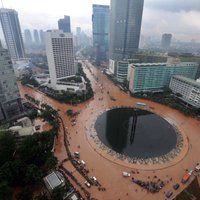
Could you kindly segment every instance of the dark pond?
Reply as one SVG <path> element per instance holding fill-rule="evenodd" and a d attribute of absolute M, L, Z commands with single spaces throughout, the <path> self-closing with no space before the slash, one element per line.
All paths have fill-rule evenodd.
<path fill-rule="evenodd" d="M 139 109 L 131 108 L 116 108 L 103 113 L 103 114 L 98 117 L 95 126 L 96 131 L 99 138 L 106 146 L 117 152 L 130 157 L 146 158 L 162 156 L 162 155 L 166 154 L 176 146 L 177 140 L 177 136 L 175 131 L 171 124 L 159 116 L 151 112 Z"/>

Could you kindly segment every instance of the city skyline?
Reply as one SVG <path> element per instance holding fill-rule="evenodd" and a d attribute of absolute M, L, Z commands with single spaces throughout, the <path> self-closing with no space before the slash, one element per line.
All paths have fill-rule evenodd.
<path fill-rule="evenodd" d="M 200 5 L 198 0 L 187 1 L 183 3 L 181 2 L 175 2 L 171 0 L 163 0 L 162 3 L 157 0 L 145 0 L 144 5 L 143 17 L 141 34 L 145 36 L 151 36 L 155 38 L 159 38 L 165 32 L 172 33 L 176 40 L 181 40 L 190 41 L 193 39 L 196 41 L 200 42 L 199 32 L 200 30 L 200 25 L 198 21 L 200 14 Z M 65 15 L 69 15 L 71 17 L 72 31 L 74 31 L 76 26 L 80 26 L 87 34 L 92 35 L 92 21 L 91 17 L 92 11 L 92 4 L 96 4 L 109 5 L 111 0 L 83 0 L 85 1 L 77 0 L 67 2 L 67 6 L 62 6 L 66 4 L 66 1 L 62 0 L 48 2 L 48 9 L 46 9 L 46 1 L 43 2 L 36 0 L 34 4 L 30 6 L 30 4 L 23 0 L 16 1 L 12 0 L 7 0 L 9 1 L 4 2 L 4 7 L 8 8 L 12 8 L 18 11 L 22 29 L 44 29 L 44 30 L 57 28 L 57 20 Z"/>

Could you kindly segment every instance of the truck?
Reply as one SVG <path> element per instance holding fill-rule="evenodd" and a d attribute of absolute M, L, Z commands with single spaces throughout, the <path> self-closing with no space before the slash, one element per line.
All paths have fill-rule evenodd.
<path fill-rule="evenodd" d="M 184 175 L 181 181 L 183 184 L 187 182 L 190 178 L 193 172 L 193 170 L 191 170 L 186 174 Z"/>

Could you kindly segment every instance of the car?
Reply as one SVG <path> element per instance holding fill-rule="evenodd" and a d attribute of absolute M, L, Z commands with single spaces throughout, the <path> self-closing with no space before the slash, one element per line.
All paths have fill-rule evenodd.
<path fill-rule="evenodd" d="M 174 185 L 173 186 L 174 190 L 177 190 L 180 186 L 178 183 Z"/>
<path fill-rule="evenodd" d="M 187 173 L 191 176 L 193 172 L 193 170 L 191 170 Z"/>
<path fill-rule="evenodd" d="M 97 182 L 97 178 L 95 176 L 91 176 L 90 178 L 93 182 Z"/>
<path fill-rule="evenodd" d="M 122 175 L 125 177 L 130 177 L 130 173 L 124 171 L 123 173 L 122 171 Z"/>
<path fill-rule="evenodd" d="M 166 193 L 166 197 L 169 198 L 173 195 L 173 192 L 171 191 L 169 191 Z"/>
<path fill-rule="evenodd" d="M 91 186 L 89 182 L 87 181 L 84 182 L 87 187 L 90 188 Z"/>
<path fill-rule="evenodd" d="M 74 157 L 78 158 L 79 160 L 80 156 L 80 153 L 78 152 L 74 152 Z"/>

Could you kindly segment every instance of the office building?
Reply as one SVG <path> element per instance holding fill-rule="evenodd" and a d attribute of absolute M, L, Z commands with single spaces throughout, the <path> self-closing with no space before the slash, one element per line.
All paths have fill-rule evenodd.
<path fill-rule="evenodd" d="M 7 49 L 3 49 L 1 45 L 0 46 L 0 122 L 6 120 L 8 120 L 15 117 L 15 116 L 20 115 L 23 110 L 21 102 L 20 94 L 18 89 L 16 80 L 12 63 L 10 56 L 10 55 Z"/>
<path fill-rule="evenodd" d="M 25 29 L 24 32 L 25 45 L 28 47 L 30 47 L 33 43 L 32 37 L 31 33 L 29 29 Z"/>
<path fill-rule="evenodd" d="M 44 43 L 44 31 L 42 30 L 39 31 L 40 39 L 40 43 L 43 47 Z"/>
<path fill-rule="evenodd" d="M 92 23 L 93 35 L 93 46 L 95 54 L 96 65 L 99 66 L 102 60 L 105 60 L 107 56 L 108 52 L 108 42 L 109 24 L 109 6 L 103 5 L 98 5 L 94 4 L 93 7 Z"/>
<path fill-rule="evenodd" d="M 186 62 L 172 63 L 167 62 L 169 63 L 141 63 L 131 64 L 129 65 L 128 76 L 129 86 L 129 90 L 133 93 L 144 91 L 156 91 L 164 89 L 169 87 L 170 80 L 173 75 L 181 75 L 188 78 L 195 79 L 198 68 L 198 63 L 192 62 Z"/>
<path fill-rule="evenodd" d="M 161 46 L 163 49 L 167 49 L 170 48 L 172 36 L 172 34 L 168 34 L 166 33 L 162 35 Z"/>
<path fill-rule="evenodd" d="M 18 13 L 15 10 L 2 8 L 0 10 L 0 18 L 3 31 L 6 43 L 10 54 L 12 59 L 20 59 L 25 57 L 24 45 L 22 37 L 20 25 L 18 17 Z"/>
<path fill-rule="evenodd" d="M 140 37 L 141 23 L 142 19 L 143 9 L 144 0 L 131 0 L 133 1 L 127 0 L 120 1 L 118 0 L 111 0 L 110 22 L 109 53 L 110 64 L 109 68 L 118 68 L 117 61 L 120 61 L 128 59 L 132 59 L 134 55 L 138 50 L 139 43 Z M 113 71 L 116 72 L 119 70 L 115 69 Z M 113 74 L 117 77 L 117 73 Z M 110 71 L 112 74 L 112 69 Z"/>
<path fill-rule="evenodd" d="M 193 79 L 187 78 L 182 76 L 176 75 L 177 76 L 173 76 L 171 79 L 169 87 L 172 91 L 173 93 L 178 94 L 179 94 L 178 97 L 179 98 L 185 102 L 195 107 L 200 108 L 200 82 L 198 82 Z"/>
<path fill-rule="evenodd" d="M 66 16 L 66 14 L 63 19 L 59 19 L 58 22 L 58 26 L 59 30 L 63 30 L 61 31 L 68 33 L 66 32 L 70 33 L 71 31 L 70 16 Z"/>
<path fill-rule="evenodd" d="M 59 30 L 55 30 L 47 32 L 44 33 L 45 37 L 45 41 L 46 51 L 49 69 L 51 82 L 51 87 L 56 90 L 59 81 L 68 77 L 74 76 L 76 74 L 77 70 L 74 59 L 73 38 L 73 37 L 72 33 L 64 33 L 63 31 Z"/>
<path fill-rule="evenodd" d="M 37 47 L 40 43 L 39 35 L 38 30 L 35 29 L 33 32 L 34 40 L 35 45 L 37 45 Z"/>

